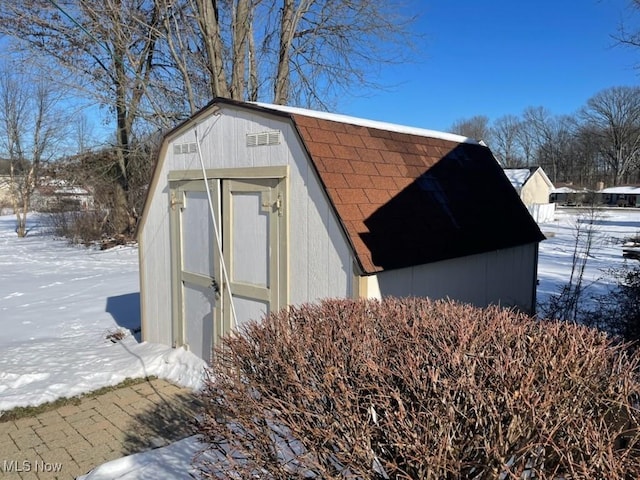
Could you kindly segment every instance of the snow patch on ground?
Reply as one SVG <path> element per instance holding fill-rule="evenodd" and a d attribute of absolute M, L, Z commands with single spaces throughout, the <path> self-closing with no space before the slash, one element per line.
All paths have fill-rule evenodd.
<path fill-rule="evenodd" d="M 137 247 L 119 247 L 105 251 L 96 249 L 69 245 L 66 241 L 53 239 L 42 224 L 42 217 L 32 216 L 30 234 L 21 240 L 14 232 L 14 216 L 0 216 L 0 327 L 2 334 L 0 341 L 0 412 L 19 406 L 34 406 L 63 397 L 70 397 L 108 386 L 113 386 L 128 378 L 155 376 L 192 389 L 200 388 L 205 362 L 185 350 L 138 341 L 131 331 L 140 328 L 138 269 Z M 121 341 L 114 342 L 108 339 L 109 334 L 118 330 L 126 333 Z"/>
<path fill-rule="evenodd" d="M 132 455 L 106 463 L 93 470 L 85 476 L 78 477 L 79 480 L 155 480 L 159 479 L 188 480 L 198 478 L 194 469 L 190 466 L 193 458 L 202 448 L 196 436 L 193 436 L 163 447 L 151 451 Z"/>

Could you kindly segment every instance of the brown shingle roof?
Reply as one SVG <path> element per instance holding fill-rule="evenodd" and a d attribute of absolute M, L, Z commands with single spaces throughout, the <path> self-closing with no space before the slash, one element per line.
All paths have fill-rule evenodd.
<path fill-rule="evenodd" d="M 295 126 L 352 246 L 363 273 L 368 274 L 496 250 L 541 241 L 544 237 L 490 151 L 486 146 L 449 134 L 433 135 L 427 131 L 405 128 L 394 129 L 378 128 L 375 122 L 353 122 L 315 112 L 238 102 L 225 99 L 216 99 L 209 104 L 222 103 L 290 118 Z"/>
<path fill-rule="evenodd" d="M 343 123 L 294 113 L 292 118 L 351 241 L 365 274 L 388 269 L 399 268 L 495 250 L 540 241 L 543 236 L 487 147 L 480 145 Z"/>

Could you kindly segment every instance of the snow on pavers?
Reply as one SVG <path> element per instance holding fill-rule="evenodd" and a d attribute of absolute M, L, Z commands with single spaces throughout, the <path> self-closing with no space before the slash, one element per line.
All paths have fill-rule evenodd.
<path fill-rule="evenodd" d="M 88 396 L 79 401 L 33 416 L 0 423 L 0 470 L 2 478 L 49 478 L 72 479 L 88 472 L 96 465 L 133 454 L 164 446 L 193 434 L 192 423 L 197 411 L 198 401 L 191 390 L 178 387 L 162 380 L 154 379 L 131 386 L 121 388 L 96 396 Z"/>

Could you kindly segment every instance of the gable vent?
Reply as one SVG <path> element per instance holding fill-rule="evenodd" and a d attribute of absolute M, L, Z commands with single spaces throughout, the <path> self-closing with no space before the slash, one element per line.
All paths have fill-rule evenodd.
<path fill-rule="evenodd" d="M 197 147 L 196 143 L 185 143 L 181 144 L 174 144 L 173 151 L 173 153 L 177 155 L 197 152 Z"/>
<path fill-rule="evenodd" d="M 281 131 L 269 131 L 267 132 L 263 132 L 257 133 L 247 134 L 247 146 L 259 146 L 276 145 L 281 143 Z"/>

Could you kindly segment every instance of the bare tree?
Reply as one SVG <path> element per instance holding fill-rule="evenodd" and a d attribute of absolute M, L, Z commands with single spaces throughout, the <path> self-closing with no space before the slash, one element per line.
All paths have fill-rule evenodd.
<path fill-rule="evenodd" d="M 76 138 L 77 147 L 78 153 L 86 153 L 94 143 L 92 140 L 93 132 L 92 126 L 84 113 L 80 113 L 75 117 L 70 125 Z"/>
<path fill-rule="evenodd" d="M 209 71 L 210 89 L 213 96 L 229 97 L 229 91 L 224 65 L 225 55 L 221 29 L 221 17 L 219 4 L 217 0 L 194 0 L 197 13 L 196 17 L 200 28 L 208 64 L 207 65 Z"/>
<path fill-rule="evenodd" d="M 19 40 L 23 48 L 27 48 L 45 60 L 50 68 L 60 67 L 64 72 L 72 74 L 75 87 L 90 93 L 112 113 L 115 126 L 115 151 L 118 157 L 117 168 L 113 173 L 115 179 L 114 188 L 120 195 L 113 214 L 123 219 L 121 226 L 123 230 L 130 230 L 135 221 L 136 214 L 129 197 L 129 181 L 132 146 L 143 119 L 166 125 L 173 124 L 167 118 L 165 103 L 161 107 L 149 93 L 158 61 L 156 44 L 162 28 L 161 13 L 156 2 L 121 0 L 106 0 L 99 2 L 76 0 L 56 3 L 43 0 L 28 0 L 18 3 L 0 0 L 0 31 Z"/>
<path fill-rule="evenodd" d="M 591 127 L 593 134 L 599 139 L 600 151 L 605 161 L 611 170 L 614 184 L 623 184 L 638 167 L 640 158 L 640 87 L 613 87 L 599 92 L 588 100 L 586 107 L 582 110 L 581 115 L 584 122 Z"/>
<path fill-rule="evenodd" d="M 519 118 L 513 115 L 505 115 L 495 120 L 491 129 L 492 147 L 495 154 L 505 167 L 516 167 L 522 165 L 523 161 L 522 156 L 518 150 L 518 134 L 522 124 Z"/>
<path fill-rule="evenodd" d="M 338 94 L 377 85 L 374 74 L 382 64 L 404 63 L 412 57 L 413 35 L 409 28 L 413 19 L 402 17 L 399 1 L 381 2 L 370 0 L 237 0 L 230 1 L 194 0 L 210 73 L 212 94 L 242 100 L 254 100 L 258 98 L 280 104 L 288 104 L 324 106 L 333 101 Z"/>
<path fill-rule="evenodd" d="M 482 140 L 486 143 L 491 144 L 491 136 L 492 132 L 489 123 L 489 118 L 483 115 L 478 115 L 465 119 L 460 119 L 454 122 L 450 128 L 450 131 L 464 136 L 478 140 Z"/>
<path fill-rule="evenodd" d="M 551 296 L 547 302 L 541 306 L 541 313 L 546 317 L 565 321 L 576 322 L 582 321 L 586 312 L 582 304 L 585 296 L 585 290 L 589 287 L 584 277 L 586 266 L 592 255 L 592 251 L 597 242 L 601 240 L 598 225 L 600 214 L 596 207 L 592 206 L 577 216 L 573 223 L 574 242 L 573 246 L 571 270 L 567 283 L 563 285 L 558 293 Z"/>
<path fill-rule="evenodd" d="M 627 20 L 624 20 L 619 23 L 617 30 L 612 36 L 618 45 L 628 47 L 635 48 L 640 47 L 640 30 L 635 25 L 630 27 L 630 20 L 637 11 L 640 11 L 640 0 L 629 0 L 627 3 L 629 11 L 625 12 Z"/>
<path fill-rule="evenodd" d="M 536 154 L 536 138 L 537 136 L 535 126 L 526 115 L 527 109 L 526 109 L 520 122 L 519 127 L 516 133 L 516 140 L 522 156 L 522 161 L 527 167 L 535 164 L 537 155 Z"/>
<path fill-rule="evenodd" d="M 534 161 L 545 169 L 553 182 L 562 181 L 563 163 L 566 159 L 565 149 L 572 137 L 574 126 L 573 118 L 569 116 L 554 116 L 545 107 L 530 107 L 525 110 L 523 116 L 524 123 L 520 135 L 527 135 L 526 141 L 531 142 L 529 146 L 533 146 L 535 157 L 529 158 L 529 162 Z"/>
<path fill-rule="evenodd" d="M 39 184 L 41 168 L 56 154 L 56 146 L 63 132 L 64 119 L 58 106 L 59 97 L 53 92 L 50 85 L 43 81 L 36 81 L 12 72 L 6 66 L 0 74 L 0 145 L 9 161 L 10 195 L 13 209 L 16 216 L 16 232 L 20 238 L 27 235 L 27 216 L 31 208 L 31 201 L 34 191 Z"/>
<path fill-rule="evenodd" d="M 572 139 L 565 150 L 567 160 L 564 173 L 564 178 L 579 186 L 588 186 L 592 188 L 597 186 L 598 182 L 606 182 L 610 180 L 610 175 L 609 170 L 600 153 L 600 141 L 598 137 L 594 132 L 592 127 L 586 124 L 578 123 Z"/>
<path fill-rule="evenodd" d="M 327 105 L 339 93 L 372 85 L 375 72 L 382 62 L 403 62 L 412 56 L 410 20 L 401 16 L 398 2 L 379 2 L 372 0 L 155 0 L 66 0 L 55 2 L 44 0 L 0 0 L 0 32 L 17 39 L 21 48 L 28 48 L 46 63 L 72 75 L 75 86 L 108 108 L 115 125 L 115 152 L 118 158 L 114 188 L 121 197 L 113 209 L 123 221 L 122 230 L 131 232 L 137 217 L 130 190 L 133 147 L 155 130 L 168 128 L 193 113 L 214 95 L 242 100 L 261 100 L 292 104 Z"/>
<path fill-rule="evenodd" d="M 166 59 L 163 68 L 172 79 L 168 82 L 161 82 L 170 84 L 159 89 L 166 91 L 165 100 L 171 100 L 171 111 L 176 112 L 168 117 L 174 120 L 187 113 L 192 115 L 211 97 L 213 92 L 210 81 L 211 76 L 208 70 L 208 62 L 202 46 L 203 42 L 200 38 L 200 25 L 194 20 L 192 0 L 179 1 L 173 0 L 155 0 L 163 13 L 161 17 L 162 31 L 164 35 L 159 37 L 158 45 L 166 44 Z M 174 85 L 173 89 L 168 87 Z"/>

